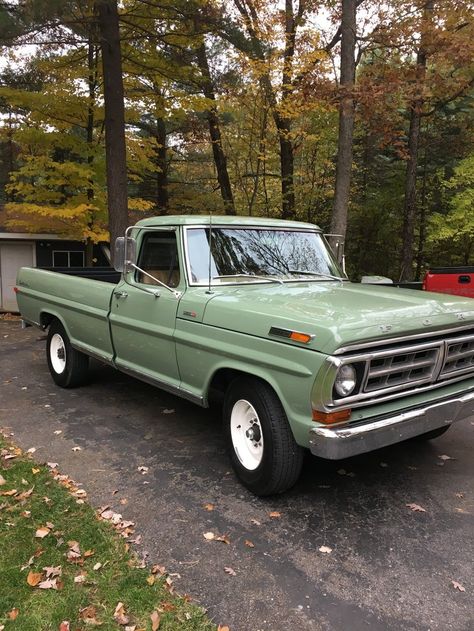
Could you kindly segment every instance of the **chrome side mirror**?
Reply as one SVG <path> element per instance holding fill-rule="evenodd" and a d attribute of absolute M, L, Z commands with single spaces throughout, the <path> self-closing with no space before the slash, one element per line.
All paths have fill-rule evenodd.
<path fill-rule="evenodd" d="M 127 273 L 131 271 L 136 263 L 136 255 L 137 249 L 136 244 L 136 240 L 130 237 L 118 237 L 115 242 L 114 259 L 114 267 L 116 271 L 123 273 Z"/>
<path fill-rule="evenodd" d="M 345 275 L 346 272 L 345 265 L 345 254 L 344 249 L 345 241 L 343 235 L 330 233 L 326 233 L 324 236 L 332 252 L 338 263 L 341 267 Z"/>

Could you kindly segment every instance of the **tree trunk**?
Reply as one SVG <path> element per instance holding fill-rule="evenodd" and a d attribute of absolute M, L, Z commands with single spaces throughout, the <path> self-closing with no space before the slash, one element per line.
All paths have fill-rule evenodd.
<path fill-rule="evenodd" d="M 294 185 L 294 153 L 293 144 L 290 137 L 291 127 L 290 119 L 281 119 L 280 117 L 278 131 L 280 150 L 281 176 L 282 204 L 282 219 L 290 219 L 294 218 L 296 213 Z"/>
<path fill-rule="evenodd" d="M 106 151 L 106 169 L 111 253 L 113 257 L 115 239 L 119 236 L 123 236 L 129 222 L 128 213 L 127 178 L 125 131 L 125 120 L 121 52 L 117 0 L 96 0 L 96 8 L 99 18 L 99 25 L 104 81 L 105 129 Z"/>
<path fill-rule="evenodd" d="M 157 165 L 159 169 L 156 175 L 157 195 L 157 199 L 158 211 L 160 215 L 166 215 L 168 212 L 169 203 L 168 186 L 168 175 L 167 152 L 167 148 L 166 144 L 167 138 L 165 122 L 161 116 L 156 119 L 156 138 L 158 145 L 156 152 Z"/>
<path fill-rule="evenodd" d="M 422 110 L 424 102 L 422 88 L 426 73 L 427 62 L 426 43 L 426 34 L 431 21 L 431 14 L 433 10 L 433 0 L 429 0 L 426 4 L 423 11 L 423 30 L 421 37 L 420 46 L 417 53 L 416 68 L 417 83 L 416 88 L 418 93 L 411 103 L 410 108 L 410 122 L 408 138 L 408 157 L 406 169 L 403 220 L 402 245 L 400 272 L 400 279 L 406 281 L 413 281 L 414 245 L 414 232 L 417 207 L 416 200 L 416 186 Z"/>
<path fill-rule="evenodd" d="M 87 161 L 89 168 L 92 168 L 94 157 L 93 151 L 94 131 L 95 92 L 97 85 L 97 60 L 95 47 L 91 35 L 89 35 L 88 50 L 88 106 L 87 127 L 86 131 L 87 139 L 87 151 L 88 149 Z M 93 267 L 93 243 L 89 236 L 86 240 L 85 257 L 85 261 L 86 267 Z M 93 205 L 94 195 L 93 181 L 91 177 L 88 182 L 87 197 L 89 204 Z M 93 211 L 88 211 L 90 212 L 88 224 L 89 229 L 92 230 L 94 226 L 94 215 Z"/>
<path fill-rule="evenodd" d="M 349 202 L 353 153 L 353 137 L 355 110 L 353 91 L 355 79 L 356 12 L 357 0 L 342 0 L 341 43 L 341 57 L 340 82 L 341 96 L 339 106 L 339 124 L 338 147 L 336 170 L 335 192 L 331 224 L 331 233 L 340 234 L 345 238 L 347 228 L 348 206 Z"/>
<path fill-rule="evenodd" d="M 222 139 L 219 119 L 217 111 L 214 89 L 209 66 L 205 44 L 204 42 L 196 49 L 196 57 L 202 76 L 202 89 L 205 97 L 214 103 L 206 112 L 206 117 L 208 122 L 214 161 L 217 173 L 217 177 L 224 205 L 225 214 L 230 215 L 236 214 L 232 190 L 227 167 L 227 160 L 222 145 Z"/>

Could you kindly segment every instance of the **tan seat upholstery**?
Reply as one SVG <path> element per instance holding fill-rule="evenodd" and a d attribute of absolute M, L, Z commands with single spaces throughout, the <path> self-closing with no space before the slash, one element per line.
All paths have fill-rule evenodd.
<path fill-rule="evenodd" d="M 146 272 L 154 277 L 163 283 L 171 287 L 176 287 L 179 283 L 180 277 L 179 270 L 173 270 L 170 275 L 168 270 L 149 269 L 145 269 Z M 139 272 L 138 282 L 149 285 L 160 285 L 156 282 L 151 278 L 145 274 Z"/>

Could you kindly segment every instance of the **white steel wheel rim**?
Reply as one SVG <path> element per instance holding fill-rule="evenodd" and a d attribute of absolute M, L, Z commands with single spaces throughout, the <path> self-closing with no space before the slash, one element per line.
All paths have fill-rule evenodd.
<path fill-rule="evenodd" d="M 50 343 L 50 358 L 52 366 L 54 370 L 58 375 L 64 372 L 66 365 L 66 353 L 65 344 L 63 339 L 60 334 L 57 333 L 52 336 Z"/>
<path fill-rule="evenodd" d="M 231 428 L 231 437 L 234 450 L 241 464 L 248 470 L 255 470 L 260 464 L 263 458 L 264 442 L 261 424 L 257 413 L 254 407 L 247 400 L 241 399 L 236 402 L 232 409 L 230 422 Z"/>

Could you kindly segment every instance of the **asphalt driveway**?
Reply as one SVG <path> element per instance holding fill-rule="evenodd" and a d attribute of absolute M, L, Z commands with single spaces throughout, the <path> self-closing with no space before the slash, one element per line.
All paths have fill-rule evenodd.
<path fill-rule="evenodd" d="M 322 462 L 308 456 L 300 482 L 283 496 L 261 500 L 249 494 L 235 479 L 225 454 L 217 415 L 93 362 L 91 385 L 73 391 L 56 388 L 46 368 L 44 334 L 36 329 L 21 330 L 18 322 L 0 321 L 0 427 L 9 427 L 21 448 L 36 447 L 35 459 L 58 462 L 60 470 L 83 484 L 94 506 L 107 504 L 135 523 L 142 542 L 135 548 L 151 562 L 166 565 L 180 593 L 187 593 L 207 608 L 210 616 L 233 631 L 380 630 L 443 630 L 467 631 L 474 628 L 473 526 L 474 522 L 474 420 L 466 420 L 432 443 L 407 443 L 339 463 Z M 205 540 L 204 532 L 226 535 L 230 543 Z M 406 504 L 416 504 L 426 512 L 412 510 Z M 466 589 L 459 592 L 452 580 Z"/>

